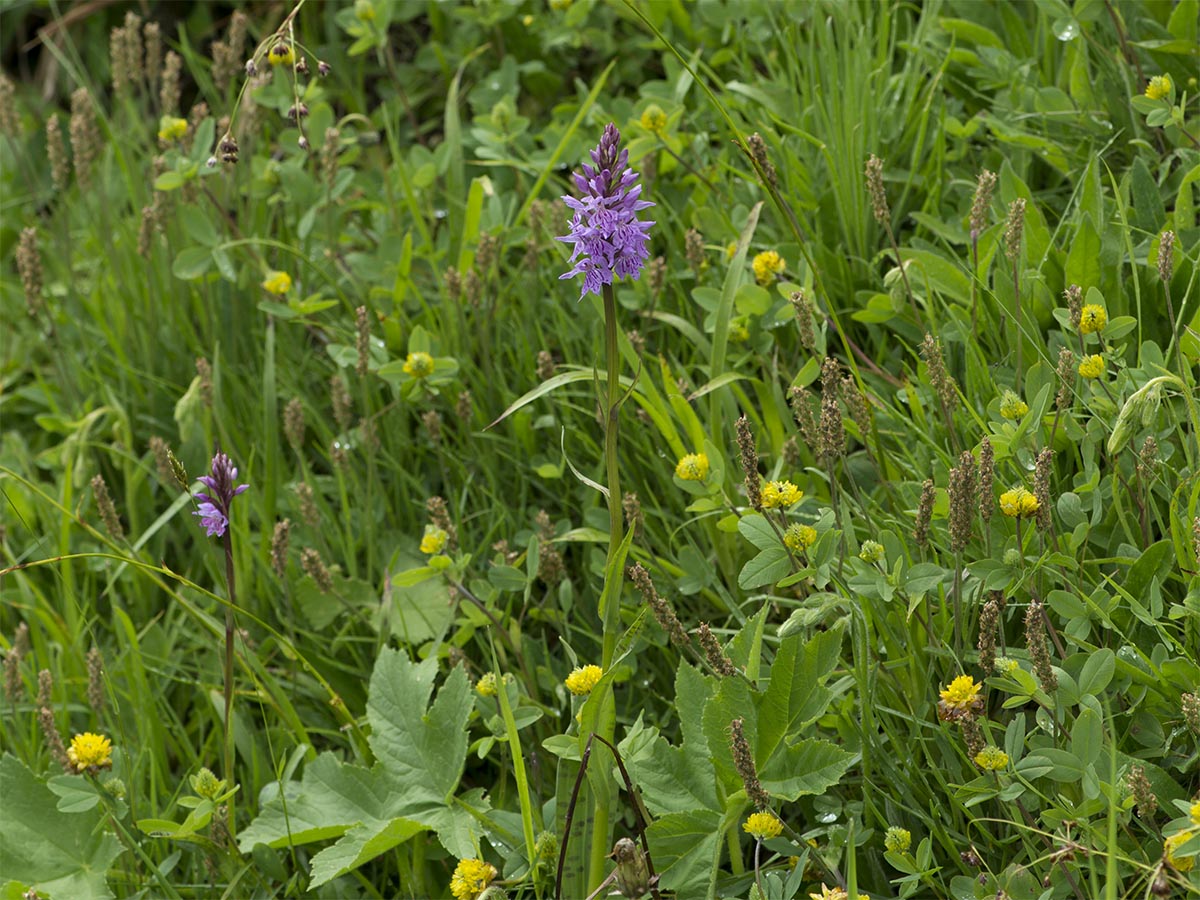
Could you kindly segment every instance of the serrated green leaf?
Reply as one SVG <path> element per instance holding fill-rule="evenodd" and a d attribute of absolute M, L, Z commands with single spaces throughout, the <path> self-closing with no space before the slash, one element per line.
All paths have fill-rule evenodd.
<path fill-rule="evenodd" d="M 771 795 L 793 802 L 802 795 L 819 795 L 835 785 L 857 757 L 827 741 L 815 739 L 806 739 L 786 747 L 784 751 L 776 754 L 759 772 L 761 783 Z"/>
<path fill-rule="evenodd" d="M 678 897 L 702 897 L 710 879 L 710 872 L 714 867 L 714 859 L 721 849 L 721 813 L 711 810 L 695 810 L 670 814 L 656 820 L 646 831 L 656 869 L 660 877 L 659 888 L 675 892 Z"/>
<path fill-rule="evenodd" d="M 342 840 L 316 854 L 312 860 L 310 888 L 316 888 L 352 870 L 425 830 L 426 826 L 413 820 L 400 817 L 384 822 L 371 822 L 357 825 L 350 829 Z"/>
<path fill-rule="evenodd" d="M 0 820 L 0 881 L 14 880 L 36 888 L 40 896 L 56 900 L 84 900 L 113 897 L 105 878 L 108 869 L 121 852 L 120 842 L 101 826 L 106 814 L 98 808 L 80 813 L 64 813 L 57 810 L 55 794 L 20 761 L 6 753 L 0 759 L 0 795 L 3 799 L 4 812 Z"/>
<path fill-rule="evenodd" d="M 400 652 L 386 647 L 377 661 L 370 685 L 367 715 L 372 730 L 369 741 L 378 761 L 371 769 L 343 762 L 326 752 L 306 767 L 300 783 L 287 782 L 284 786 L 286 801 L 277 794 L 267 798 L 258 817 L 239 834 L 239 847 L 246 853 L 259 843 L 280 847 L 339 837 L 338 843 L 324 851 L 319 871 L 314 859 L 314 887 L 354 868 L 424 829 L 434 830 L 446 850 L 459 857 L 474 854 L 481 828 L 479 821 L 488 804 L 479 790 L 455 797 L 467 753 L 467 721 L 474 704 L 465 674 L 459 669 L 450 673 L 430 705 L 437 665 L 436 656 L 415 664 Z"/>
<path fill-rule="evenodd" d="M 769 685 L 757 702 L 759 723 L 755 755 L 756 763 L 761 767 L 767 765 L 783 748 L 784 741 L 824 713 L 832 696 L 823 683 L 838 663 L 843 633 L 840 628 L 818 634 L 805 644 L 798 635 L 791 635 L 783 640 L 771 668 Z"/>
<path fill-rule="evenodd" d="M 716 793 L 713 766 L 708 756 L 703 730 L 701 714 L 712 693 L 712 681 L 687 663 L 682 662 L 675 678 L 675 705 L 681 720 L 682 744 L 674 748 L 661 734 L 656 738 L 650 752 L 626 761 L 633 779 L 640 787 L 645 804 L 654 817 L 703 808 L 718 813 L 720 809 Z"/>

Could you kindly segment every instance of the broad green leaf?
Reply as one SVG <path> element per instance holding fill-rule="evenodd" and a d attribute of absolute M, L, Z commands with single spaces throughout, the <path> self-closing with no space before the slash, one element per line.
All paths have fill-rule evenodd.
<path fill-rule="evenodd" d="M 839 628 L 819 633 L 806 643 L 802 643 L 800 635 L 791 635 L 782 641 L 770 671 L 770 681 L 766 690 L 758 700 L 758 739 L 755 748 L 755 759 L 760 768 L 767 766 L 783 746 L 785 739 L 823 714 L 832 696 L 823 683 L 838 663 L 843 634 Z"/>
<path fill-rule="evenodd" d="M 681 721 L 682 745 L 674 748 L 660 734 L 655 740 L 650 753 L 626 760 L 631 776 L 642 792 L 642 796 L 649 811 L 655 817 L 705 808 L 718 814 L 720 809 L 716 793 L 713 765 L 708 756 L 700 715 L 712 692 L 712 681 L 686 662 L 682 662 L 676 675 L 675 688 L 675 706 Z M 628 747 L 623 743 L 621 750 L 624 754 Z"/>
<path fill-rule="evenodd" d="M 1081 694 L 1090 694 L 1097 695 L 1106 688 L 1113 676 L 1115 669 L 1115 656 L 1112 650 L 1104 648 L 1092 653 L 1083 666 L 1078 677 L 1078 685 Z"/>
<path fill-rule="evenodd" d="M 1084 766 L 1094 764 L 1099 760 L 1102 749 L 1103 737 L 1103 731 L 1101 719 L 1093 709 L 1084 709 L 1077 718 L 1071 730 L 1071 752 Z"/>
<path fill-rule="evenodd" d="M 802 795 L 820 795 L 837 783 L 857 758 L 855 754 L 846 751 L 827 741 L 816 739 L 805 739 L 786 747 L 784 751 L 776 754 L 759 772 L 761 783 L 771 795 L 793 802 Z"/>
<path fill-rule="evenodd" d="M 176 256 L 172 266 L 174 276 L 182 280 L 193 280 L 206 273 L 212 264 L 212 250 L 207 247 L 190 247 L 184 249 Z"/>
<path fill-rule="evenodd" d="M 711 810 L 694 810 L 666 815 L 653 822 L 647 831 L 656 870 L 660 877 L 659 885 L 662 889 L 674 891 L 678 897 L 704 897 L 716 855 L 720 853 L 722 834 L 721 827 L 722 813 Z"/>
<path fill-rule="evenodd" d="M 292 780 L 284 785 L 285 798 L 280 798 L 278 784 L 267 787 L 260 815 L 239 834 L 239 847 L 246 853 L 259 843 L 280 847 L 339 837 L 338 843 L 314 857 L 313 888 L 356 867 L 423 830 L 433 829 L 446 850 L 460 858 L 475 853 L 481 827 L 478 822 L 487 806 L 480 790 L 458 797 L 454 796 L 464 766 L 467 747 L 466 723 L 474 704 L 466 677 L 460 670 L 452 671 L 430 705 L 437 665 L 436 657 L 414 664 L 401 652 L 386 647 L 377 661 L 371 681 L 366 715 L 372 731 L 369 741 L 378 761 L 371 769 L 339 761 L 332 753 L 324 753 L 306 767 L 299 785 Z"/>
<path fill-rule="evenodd" d="M 1068 284 L 1089 285 L 1099 284 L 1101 271 L 1100 265 L 1101 245 L 1100 237 L 1092 223 L 1090 216 L 1084 215 L 1071 243 L 1066 262 L 1065 280 Z"/>
<path fill-rule="evenodd" d="M 410 803 L 419 798 L 447 802 L 458 783 L 465 762 L 467 745 L 466 723 L 474 704 L 465 674 L 458 666 L 452 670 L 431 708 L 429 702 L 439 662 L 433 656 L 416 665 L 402 652 L 385 647 L 378 661 L 371 679 L 367 715 L 373 730 L 369 744 L 392 781 L 404 785 Z"/>
<path fill-rule="evenodd" d="M 99 807 L 80 813 L 66 813 L 56 810 L 56 795 L 20 761 L 7 753 L 0 757 L 0 796 L 3 800 L 3 813 L 0 817 L 0 883 L 11 880 L 35 887 L 39 896 L 53 900 L 83 900 L 112 897 L 104 876 L 121 851 L 120 842 L 102 827 L 106 815 Z"/>
<path fill-rule="evenodd" d="M 386 822 L 371 822 L 357 825 L 350 829 L 342 840 L 313 857 L 311 873 L 311 887 L 317 887 L 358 867 L 426 829 L 425 825 L 409 819 L 396 818 Z"/>
<path fill-rule="evenodd" d="M 740 572 L 738 582 L 740 588 L 748 589 L 776 583 L 791 571 L 791 562 L 783 545 L 763 550 L 745 564 Z"/>
<path fill-rule="evenodd" d="M 781 546 L 781 541 L 779 535 L 762 514 L 754 513 L 742 516 L 738 522 L 738 531 L 759 550 L 777 548 Z"/>

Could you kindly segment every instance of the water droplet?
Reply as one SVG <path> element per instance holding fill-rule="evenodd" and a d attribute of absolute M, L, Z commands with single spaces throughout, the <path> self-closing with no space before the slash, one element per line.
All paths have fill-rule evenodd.
<path fill-rule="evenodd" d="M 837 820 L 837 813 L 827 812 L 817 816 L 817 820 L 822 824 L 831 824 Z"/>
<path fill-rule="evenodd" d="M 1076 21 L 1070 18 L 1061 18 L 1054 23 L 1053 30 L 1057 38 L 1061 41 L 1067 42 L 1072 40 L 1078 36 L 1080 32 L 1078 24 Z"/>

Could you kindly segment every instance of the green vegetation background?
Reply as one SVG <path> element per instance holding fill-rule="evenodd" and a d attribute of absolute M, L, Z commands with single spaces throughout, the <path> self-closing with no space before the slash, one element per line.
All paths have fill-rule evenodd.
<path fill-rule="evenodd" d="M 7 673 L 0 717 L 0 892 L 5 897 L 230 896 L 447 897 L 459 859 L 486 860 L 513 897 L 551 896 L 582 743 L 601 710 L 563 687 L 573 668 L 598 661 L 608 522 L 596 388 L 604 379 L 601 303 L 564 282 L 567 179 L 612 120 L 655 205 L 651 271 L 618 287 L 624 385 L 619 466 L 637 561 L 684 624 L 688 646 L 674 645 L 631 582 L 621 591 L 622 657 L 593 696 L 613 694 L 621 754 L 650 818 L 649 845 L 661 888 L 682 897 L 832 897 L 838 886 L 873 897 L 1195 897 L 1200 839 L 1200 493 L 1197 401 L 1200 10 L 1196 2 L 565 2 L 359 3 L 215 5 L 6 3 L 0 12 L 6 79 L 0 87 L 0 314 L 0 639 Z M 232 779 L 223 767 L 225 558 L 164 461 L 168 446 L 194 480 L 219 446 L 249 485 L 230 516 L 237 612 Z M 588 822 L 604 807 L 621 835 L 638 836 L 632 799 L 598 746 L 576 808 L 563 896 L 584 897 Z M 741 826 L 752 807 L 729 745 L 733 718 L 745 718 L 751 753 L 784 831 L 759 845 Z M 795 508 L 756 512 L 749 504 L 734 426 L 743 414 L 756 444 L 758 479 L 792 481 L 806 496 Z M 113 770 L 63 775 L 49 733 L 108 735 Z M 991 493 L 950 496 L 952 474 L 979 463 L 985 437 L 995 456 Z M 939 692 L 963 674 L 983 689 L 966 716 L 939 716 Z M 1014 520 L 996 505 L 1003 491 L 1040 485 L 1040 516 Z M 1064 299 L 1072 284 L 1106 319 L 1086 334 Z M 872 204 L 864 166 L 878 155 L 888 222 Z M 700 482 L 674 474 L 685 454 L 705 453 L 710 469 Z M 973 761 L 979 740 L 1008 756 L 994 772 Z M 307 75 L 267 58 L 278 43 L 307 63 Z M 204 766 L 239 787 L 232 797 L 196 777 Z M 703 622 L 722 646 L 715 659 L 693 642 Z M 448 532 L 441 553 L 421 552 L 428 525 Z M 413 352 L 434 358 L 427 378 L 404 371 Z M 989 203 L 975 203 L 982 170 L 998 176 Z M 782 540 L 793 524 L 815 529 L 803 549 Z M 1078 375 L 1092 355 L 1104 362 L 1098 379 Z M 99 476 L 118 520 L 105 522 Z M 503 690 L 471 689 L 491 671 Z"/>

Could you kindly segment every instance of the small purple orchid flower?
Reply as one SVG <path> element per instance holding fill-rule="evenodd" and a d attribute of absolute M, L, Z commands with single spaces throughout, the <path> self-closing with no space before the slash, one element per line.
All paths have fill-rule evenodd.
<path fill-rule="evenodd" d="M 202 476 L 197 479 L 206 486 L 211 493 L 196 492 L 195 497 L 200 501 L 198 509 L 192 514 L 200 517 L 201 524 L 206 530 L 208 536 L 223 536 L 228 526 L 230 506 L 233 498 L 247 490 L 249 486 L 245 484 L 234 486 L 238 471 L 225 453 L 217 452 L 213 457 L 211 463 L 211 475 Z"/>
<path fill-rule="evenodd" d="M 637 212 L 656 204 L 640 199 L 642 185 L 636 183 L 640 176 L 628 166 L 628 150 L 618 150 L 620 133 L 614 124 L 609 122 L 596 149 L 589 152 L 595 168 L 586 164 L 572 176 L 582 199 L 564 195 L 563 200 L 575 212 L 570 222 L 570 234 L 555 239 L 574 246 L 570 260 L 575 264 L 571 270 L 560 276 L 560 280 L 584 274 L 580 300 L 589 293 L 601 294 L 602 285 L 611 285 L 614 279 L 627 276 L 637 280 L 649 256 L 648 232 L 654 221 L 638 221 Z"/>

